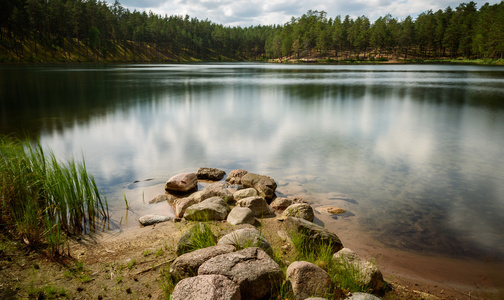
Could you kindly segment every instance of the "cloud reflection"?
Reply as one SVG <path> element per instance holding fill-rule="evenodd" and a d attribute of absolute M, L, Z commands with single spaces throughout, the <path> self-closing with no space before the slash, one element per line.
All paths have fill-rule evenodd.
<path fill-rule="evenodd" d="M 504 174 L 504 163 L 499 151 L 504 145 L 503 114 L 464 104 L 467 99 L 473 97 L 472 88 L 454 79 L 449 87 L 423 88 L 403 80 L 406 72 L 357 72 L 323 67 L 316 69 L 292 66 L 296 72 L 286 74 L 284 69 L 228 66 L 214 69 L 177 66 L 178 70 L 160 69 L 124 75 L 119 69 L 110 86 L 112 90 L 128 89 L 128 94 L 122 93 L 104 106 L 93 107 L 85 122 L 75 122 L 60 130 L 47 128 L 40 139 L 61 156 L 84 153 L 89 169 L 108 187 L 123 186 L 135 180 L 154 177 L 161 181 L 179 172 L 194 171 L 201 165 L 226 169 L 243 168 L 270 175 L 277 179 L 299 174 L 325 178 L 324 185 L 306 185 L 309 192 L 344 192 L 359 200 L 358 216 L 363 224 L 378 232 L 383 241 L 419 250 L 433 248 L 441 251 L 456 252 L 459 246 L 475 242 L 484 246 L 495 246 L 502 213 L 503 193 L 498 193 Z M 488 219 L 471 216 L 467 207 L 478 193 L 479 214 L 491 209 Z M 417 76 L 424 82 L 436 83 L 435 73 L 418 72 Z M 485 184 L 477 179 L 485 175 Z M 408 76 L 414 77 L 416 72 L 409 72 Z"/>

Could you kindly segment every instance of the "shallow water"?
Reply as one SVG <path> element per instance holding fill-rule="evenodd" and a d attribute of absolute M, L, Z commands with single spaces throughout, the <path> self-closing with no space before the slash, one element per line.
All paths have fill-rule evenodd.
<path fill-rule="evenodd" d="M 351 218 L 361 229 L 387 245 L 422 253 L 433 253 L 451 256 L 504 257 L 504 154 L 504 67 L 429 65 L 324 66 L 253 64 L 182 64 L 177 65 L 43 66 L 0 66 L 0 133 L 28 134 L 37 137 L 60 158 L 85 156 L 87 165 L 111 204 L 114 226 L 137 226 L 137 218 L 147 212 L 167 212 L 166 204 L 148 205 L 148 200 L 163 192 L 163 182 L 176 173 L 197 170 L 200 166 L 216 167 L 228 171 L 238 168 L 272 176 L 279 183 L 278 194 L 299 195 L 317 206 L 333 205 L 348 209 L 349 213 L 339 218 Z M 124 195 L 132 209 L 126 213 Z"/>

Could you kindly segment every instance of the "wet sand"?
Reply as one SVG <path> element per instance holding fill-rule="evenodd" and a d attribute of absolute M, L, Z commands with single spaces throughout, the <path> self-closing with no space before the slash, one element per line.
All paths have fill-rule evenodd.
<path fill-rule="evenodd" d="M 417 254 L 412 252 L 388 247 L 382 244 L 361 230 L 353 217 L 333 219 L 330 215 L 320 213 L 316 214 L 318 222 L 322 222 L 326 228 L 338 235 L 344 246 L 353 250 L 361 256 L 377 263 L 385 278 L 411 289 L 429 293 L 447 299 L 504 299 L 504 262 L 489 261 L 483 262 L 467 259 L 456 259 L 447 257 Z"/>

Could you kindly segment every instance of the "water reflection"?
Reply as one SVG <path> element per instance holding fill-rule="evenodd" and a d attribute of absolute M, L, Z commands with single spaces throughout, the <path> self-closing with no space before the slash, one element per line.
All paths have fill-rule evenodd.
<path fill-rule="evenodd" d="M 214 65 L 199 65 L 80 67 L 45 67 L 29 68 L 7 67 L 0 69 L 2 122 L 1 133 L 28 131 L 38 136 L 60 156 L 85 155 L 87 165 L 108 194 L 114 208 L 122 205 L 122 195 L 136 179 L 155 178 L 151 185 L 158 185 L 177 172 L 195 170 L 202 165 L 227 169 L 242 168 L 269 175 L 282 182 L 283 193 L 298 193 L 319 204 L 331 204 L 332 193 L 345 193 L 355 200 L 351 207 L 356 220 L 379 239 L 390 245 L 420 251 L 432 251 L 456 255 L 488 254 L 504 256 L 501 233 L 504 229 L 504 192 L 500 184 L 504 178 L 504 159 L 501 154 L 504 147 L 504 105 L 503 68 L 434 66 L 322 66 Z"/>

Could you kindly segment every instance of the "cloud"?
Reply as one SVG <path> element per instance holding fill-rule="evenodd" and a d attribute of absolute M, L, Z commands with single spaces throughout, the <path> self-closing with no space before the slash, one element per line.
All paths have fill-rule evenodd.
<path fill-rule="evenodd" d="M 188 15 L 203 20 L 207 19 L 215 23 L 230 26 L 240 26 L 244 27 L 262 25 L 284 24 L 290 21 L 292 17 L 300 17 L 309 10 L 326 11 L 328 17 L 344 16 L 348 15 L 353 18 L 364 15 L 373 21 L 382 16 L 389 14 L 396 18 L 403 19 L 409 15 L 413 17 L 432 8 L 434 12 L 440 9 L 444 10 L 448 6 L 455 9 L 461 2 L 454 0 L 439 1 L 435 0 L 362 0 L 350 1 L 336 0 L 326 1 L 322 0 L 302 1 L 272 0 L 268 1 L 262 0 L 179 0 L 125 0 L 120 3 L 131 10 L 150 11 L 162 15 Z M 499 0 L 476 1 L 478 8 L 487 2 L 491 4 L 499 3 Z"/>
<path fill-rule="evenodd" d="M 352 1 L 334 0 L 328 1 L 320 0 L 304 1 L 296 0 L 292 1 L 280 0 L 254 0 L 250 1 L 244 0 L 162 0 L 125 0 L 120 3 L 129 10 L 150 11 L 162 15 L 187 15 L 203 20 L 208 19 L 212 22 L 229 26 L 248 26 L 282 24 L 289 22 L 292 17 L 300 17 L 309 10 L 325 10 L 328 17 L 344 16 L 348 15 L 354 18 L 364 15 L 373 21 L 382 16 L 389 14 L 396 18 L 403 19 L 409 15 L 415 17 L 420 13 L 430 10 L 435 11 L 449 7 L 456 8 L 462 2 L 455 0 L 447 0 L 443 1 L 435 0 L 360 0 Z M 475 1 L 478 8 L 487 2 L 491 4 L 499 3 L 499 0 Z"/>

